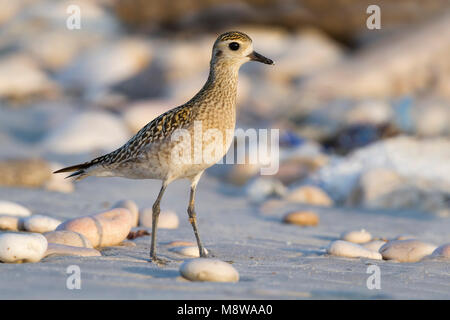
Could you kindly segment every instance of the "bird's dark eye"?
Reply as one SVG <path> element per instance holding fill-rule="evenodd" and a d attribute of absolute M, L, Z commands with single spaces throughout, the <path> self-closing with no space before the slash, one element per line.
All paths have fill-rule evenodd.
<path fill-rule="evenodd" d="M 239 49 L 239 43 L 235 42 L 231 42 L 229 45 L 229 48 L 234 51 L 235 51 Z"/>

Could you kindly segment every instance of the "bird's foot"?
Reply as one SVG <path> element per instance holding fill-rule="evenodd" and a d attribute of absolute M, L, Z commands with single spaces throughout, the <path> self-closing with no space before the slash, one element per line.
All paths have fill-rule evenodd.
<path fill-rule="evenodd" d="M 204 248 L 202 252 L 200 255 L 201 258 L 215 258 L 216 256 L 210 252 L 205 250 Z"/>
<path fill-rule="evenodd" d="M 151 263 L 154 263 L 159 266 L 163 266 L 167 265 L 170 261 L 166 259 L 162 258 L 161 258 L 154 256 L 155 257 L 151 257 L 150 260 Z"/>

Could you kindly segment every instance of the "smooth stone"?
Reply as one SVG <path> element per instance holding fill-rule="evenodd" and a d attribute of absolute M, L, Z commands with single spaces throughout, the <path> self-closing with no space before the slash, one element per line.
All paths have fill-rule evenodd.
<path fill-rule="evenodd" d="M 74 183 L 70 179 L 66 179 L 65 175 L 57 174 L 51 174 L 50 179 L 44 183 L 44 188 L 47 190 L 57 192 L 66 193 L 70 193 L 74 191 L 75 189 Z M 57 163 L 50 163 L 50 167 L 52 171 L 53 172 L 63 167 L 64 167 L 64 165 Z"/>
<path fill-rule="evenodd" d="M 39 215 L 33 215 L 22 220 L 24 230 L 26 231 L 40 233 L 48 232 L 53 231 L 61 224 L 61 221 L 47 216 Z"/>
<path fill-rule="evenodd" d="M 387 241 L 379 240 L 374 240 L 367 243 L 362 244 L 363 247 L 370 250 L 374 251 L 379 252 L 379 250 L 386 242 Z"/>
<path fill-rule="evenodd" d="M 170 249 L 170 251 L 171 251 L 181 255 L 191 257 L 197 258 L 200 257 L 198 246 L 177 246 Z M 205 248 L 206 253 L 208 253 L 208 252 Z"/>
<path fill-rule="evenodd" d="M 187 241 L 173 241 L 167 244 L 167 245 L 171 247 L 178 247 L 182 246 L 180 247 L 187 246 L 193 246 L 197 245 L 193 242 Z"/>
<path fill-rule="evenodd" d="M 132 227 L 136 227 L 138 226 L 139 218 L 139 210 L 137 205 L 134 201 L 130 200 L 121 200 L 112 206 L 113 210 L 115 208 L 124 208 L 129 210 L 132 216 Z"/>
<path fill-rule="evenodd" d="M 0 215 L 0 230 L 17 231 L 19 230 L 21 224 L 20 219 L 20 217 L 8 215 Z"/>
<path fill-rule="evenodd" d="M 86 248 L 74 246 L 65 245 L 61 244 L 49 243 L 47 249 L 45 253 L 45 257 L 52 256 L 81 256 L 85 257 L 92 256 L 101 256 L 101 254 L 98 250 L 91 248 Z"/>
<path fill-rule="evenodd" d="M 131 215 L 128 209 L 120 208 L 116 208 L 105 212 L 94 215 L 76 218 L 68 220 L 59 225 L 56 230 L 66 230 L 80 233 L 90 240 L 91 244 L 95 247 L 116 246 L 126 239 L 131 229 L 132 221 Z"/>
<path fill-rule="evenodd" d="M 31 211 L 28 209 L 20 205 L 13 202 L 7 201 L 0 201 L 0 214 L 3 215 L 8 215 L 25 217 L 31 215 Z"/>
<path fill-rule="evenodd" d="M 377 260 L 382 260 L 382 255 L 379 253 L 365 248 L 358 244 L 346 241 L 340 240 L 336 240 L 331 243 L 328 248 L 327 252 L 332 255 L 353 258 L 367 258 Z"/>
<path fill-rule="evenodd" d="M 384 260 L 395 260 L 401 262 L 416 262 L 420 260 L 424 257 L 433 253 L 437 246 L 432 244 L 423 242 L 418 240 L 394 240 L 388 242 L 379 249 L 379 251 L 382 255 Z"/>
<path fill-rule="evenodd" d="M 295 189 L 288 193 L 285 199 L 291 202 L 303 203 L 320 206 L 329 206 L 333 205 L 333 201 L 324 191 L 317 187 L 313 186 L 302 186 Z"/>
<path fill-rule="evenodd" d="M 45 233 L 44 235 L 49 243 L 76 247 L 93 248 L 91 242 L 83 235 L 77 232 L 64 230 L 59 231 L 54 231 Z"/>
<path fill-rule="evenodd" d="M 245 187 L 245 191 L 249 199 L 254 203 L 258 203 L 262 202 L 271 196 L 284 196 L 286 192 L 286 188 L 279 180 L 267 177 L 256 177 L 247 183 Z"/>
<path fill-rule="evenodd" d="M 47 249 L 47 241 L 45 237 L 38 233 L 8 233 L 10 232 L 0 234 L 0 261 L 7 263 L 34 262 L 40 261 L 43 257 Z"/>
<path fill-rule="evenodd" d="M 443 245 L 442 245 L 437 248 L 433 251 L 431 255 L 434 257 L 439 257 L 450 258 L 450 243 L 448 243 Z"/>
<path fill-rule="evenodd" d="M 314 226 L 318 225 L 319 221 L 319 217 L 315 212 L 309 211 L 296 211 L 298 212 L 293 212 L 289 213 L 284 217 L 283 221 L 286 223 L 290 224 L 294 224 L 302 226 Z"/>
<path fill-rule="evenodd" d="M 24 187 L 35 188 L 43 186 L 51 177 L 51 169 L 47 161 L 37 158 L 24 158 L 20 157 L 0 161 L 0 185 L 11 187 Z"/>
<path fill-rule="evenodd" d="M 174 211 L 168 210 L 162 210 L 160 213 L 158 223 L 158 229 L 174 229 L 178 228 L 179 224 L 179 219 L 177 215 Z M 145 208 L 140 211 L 139 218 L 139 225 L 144 227 L 151 228 L 152 226 L 152 208 Z"/>
<path fill-rule="evenodd" d="M 130 135 L 128 130 L 120 118 L 110 113 L 102 111 L 83 111 L 72 116 L 64 122 L 63 122 L 47 135 L 43 142 L 43 148 L 50 151 L 61 154 L 73 154 L 87 152 L 92 152 L 100 150 L 110 150 L 119 147 L 128 140 Z"/>
<path fill-rule="evenodd" d="M 185 278 L 192 281 L 226 282 L 239 282 L 239 275 L 237 271 L 234 267 L 227 263 L 217 259 L 201 258 L 196 258 L 184 262 L 180 267 L 180 274 Z"/>
<path fill-rule="evenodd" d="M 368 242 L 372 239 L 372 235 L 364 229 L 359 230 L 349 231 L 348 231 L 341 234 L 340 240 L 341 239 L 349 242 L 358 243 L 364 243 Z"/>

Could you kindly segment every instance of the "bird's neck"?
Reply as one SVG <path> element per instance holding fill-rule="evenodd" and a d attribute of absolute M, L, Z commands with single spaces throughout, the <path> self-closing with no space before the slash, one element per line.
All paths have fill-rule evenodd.
<path fill-rule="evenodd" d="M 212 61 L 209 74 L 208 79 L 200 93 L 206 97 L 210 97 L 218 103 L 223 105 L 223 107 L 235 107 L 238 76 L 239 66 L 225 62 L 217 61 Z"/>

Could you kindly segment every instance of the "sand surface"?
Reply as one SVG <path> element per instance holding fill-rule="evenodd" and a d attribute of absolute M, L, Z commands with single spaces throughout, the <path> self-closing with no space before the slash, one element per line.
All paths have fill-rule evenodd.
<path fill-rule="evenodd" d="M 305 228 L 279 223 L 288 207 L 264 213 L 236 192 L 230 192 L 214 177 L 205 175 L 199 185 L 197 203 L 198 222 L 202 239 L 208 250 L 221 260 L 232 261 L 242 280 L 235 284 L 211 283 L 195 283 L 183 280 L 178 270 L 184 258 L 168 250 L 167 243 L 175 240 L 194 241 L 194 236 L 187 218 L 188 181 L 177 181 L 170 186 L 162 203 L 162 208 L 175 210 L 180 218 L 180 227 L 175 230 L 160 230 L 158 234 L 159 255 L 172 261 L 162 269 L 148 262 L 150 236 L 135 239 L 136 247 L 116 247 L 102 249 L 102 257 L 48 257 L 39 263 L 17 264 L 0 264 L 0 299 L 182 299 L 364 299 L 368 298 L 393 299 L 450 299 L 450 262 L 430 260 L 415 263 L 400 263 L 362 259 L 350 259 L 327 256 L 325 247 L 344 231 L 360 228 L 364 228 L 376 236 L 392 238 L 402 234 L 408 234 L 439 245 L 450 241 L 450 219 L 429 217 L 419 213 L 357 210 L 342 208 L 315 208 L 322 218 L 318 227 Z M 159 181 L 139 181 L 116 178 L 88 178 L 78 183 L 74 194 L 64 194 L 34 189 L 0 188 L 0 198 L 24 204 L 35 213 L 46 214 L 62 220 L 101 211 L 121 199 L 133 199 L 142 207 L 151 206 L 159 189 Z M 381 290 L 369 290 L 365 284 L 369 275 L 365 272 L 370 264 L 379 265 L 381 272 Z M 67 277 L 66 268 L 71 265 L 78 265 L 81 270 L 81 290 L 69 290 L 66 286 Z M 312 208 L 306 206 L 296 205 L 291 208 Z"/>

